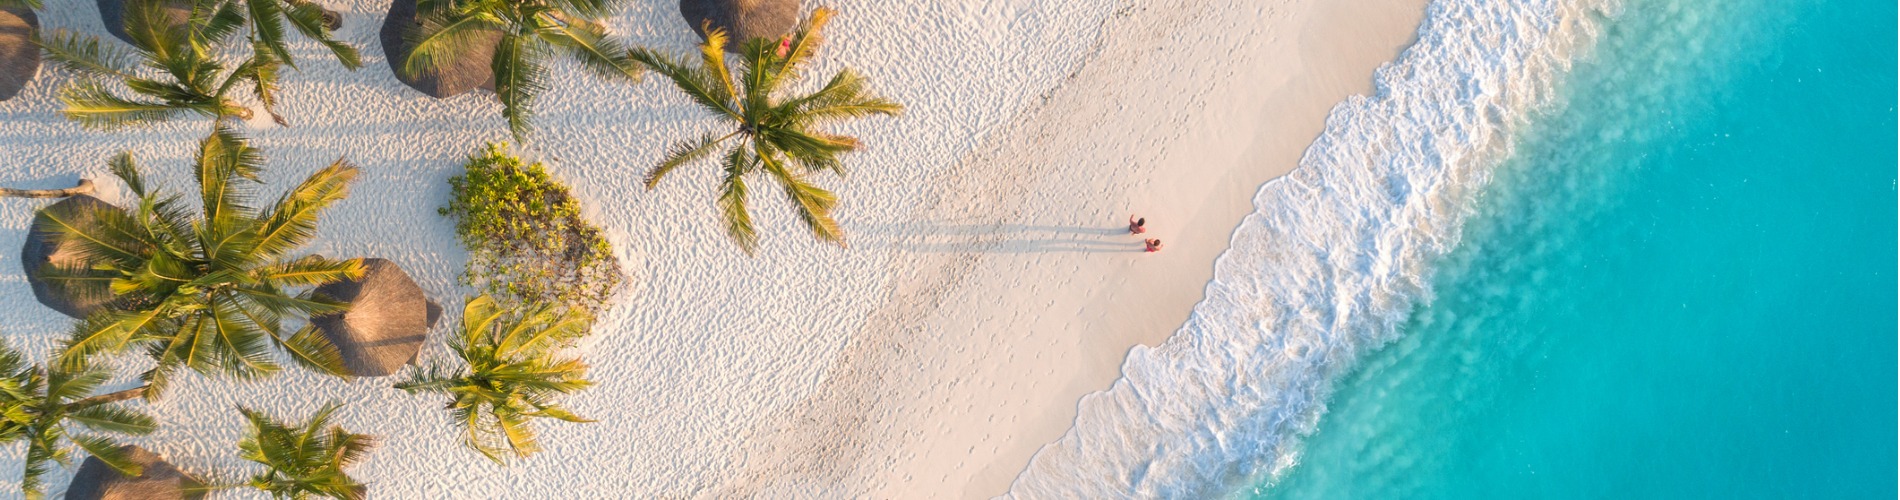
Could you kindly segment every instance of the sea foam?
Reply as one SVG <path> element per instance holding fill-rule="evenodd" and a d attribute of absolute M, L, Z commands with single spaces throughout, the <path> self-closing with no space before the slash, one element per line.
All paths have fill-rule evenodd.
<path fill-rule="evenodd" d="M 1431 263 L 1457 244 L 1460 226 L 1497 161 L 1510 153 L 1512 130 L 1549 99 L 1552 84 L 1616 6 L 1597 0 L 1438 0 L 1431 3 L 1415 44 L 1376 74 L 1376 95 L 1352 97 L 1334 109 L 1323 132 L 1290 175 L 1264 184 L 1254 198 L 1256 210 L 1244 219 L 1216 264 L 1215 276 L 1185 325 L 1159 347 L 1136 346 L 1123 364 L 1123 377 L 1109 389 L 1083 398 L 1072 430 L 1040 450 L 1006 496 L 1024 498 L 1205 497 L 1225 493 L 1247 477 L 1277 476 L 1298 461 L 1299 438 L 1313 431 L 1338 377 L 1364 353 L 1394 339 L 1414 305 L 1430 300 Z"/>

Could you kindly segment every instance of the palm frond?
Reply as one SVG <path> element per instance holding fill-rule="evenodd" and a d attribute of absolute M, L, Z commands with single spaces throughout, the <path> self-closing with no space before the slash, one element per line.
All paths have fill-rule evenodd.
<path fill-rule="evenodd" d="M 251 217 L 245 204 L 249 201 L 249 191 L 232 183 L 238 178 L 255 179 L 263 161 L 261 153 L 248 145 L 247 141 L 228 128 L 220 125 L 212 135 L 201 141 L 193 171 L 200 188 L 201 210 L 207 222 L 205 227 L 220 230 L 211 232 L 214 238 L 226 234 L 228 230 L 247 229 L 229 226 Z"/>
<path fill-rule="evenodd" d="M 59 365 L 62 369 L 75 370 L 83 368 L 92 355 L 103 352 L 113 352 L 124 349 L 139 332 L 146 330 L 161 320 L 161 310 L 154 308 L 149 310 L 128 312 L 102 311 L 76 323 L 72 335 L 63 343 L 59 357 Z"/>
<path fill-rule="evenodd" d="M 314 236 L 319 215 L 332 204 L 347 197 L 349 186 L 359 173 L 359 169 L 341 159 L 329 166 L 310 175 L 304 181 L 281 197 L 270 212 L 263 216 L 264 224 L 259 230 L 259 240 L 257 250 L 261 257 L 272 258 L 281 256 L 293 249 L 301 246 Z"/>
<path fill-rule="evenodd" d="M 843 173 L 842 166 L 836 156 L 857 149 L 858 143 L 855 139 L 842 136 L 816 135 L 792 128 L 773 128 L 761 131 L 759 142 L 770 146 L 773 150 L 781 152 L 812 170 L 831 170 L 839 174 Z"/>
<path fill-rule="evenodd" d="M 726 140 L 738 134 L 738 131 L 721 136 L 709 133 L 696 141 L 677 143 L 665 159 L 645 176 L 645 188 L 651 190 L 656 186 L 664 176 L 680 166 L 696 161 L 707 156 Z"/>
<path fill-rule="evenodd" d="M 308 255 L 290 261 L 278 263 L 258 269 L 254 275 L 258 281 L 277 287 L 298 287 L 317 286 L 362 277 L 364 270 L 361 259 L 331 259 L 315 255 Z"/>
<path fill-rule="evenodd" d="M 784 115 L 792 118 L 795 124 L 802 125 L 823 123 L 840 119 L 899 115 L 903 109 L 902 105 L 888 99 L 864 95 L 864 79 L 855 72 L 847 68 L 838 73 L 818 91 L 803 97 L 782 104 L 781 108 L 786 110 Z"/>
<path fill-rule="evenodd" d="M 221 373 L 243 379 L 255 379 L 278 372 L 282 368 L 271 359 L 269 345 L 276 338 L 270 333 L 264 331 L 245 314 L 238 310 L 233 300 L 214 297 L 210 305 L 207 324 L 211 330 L 207 332 L 201 331 L 198 335 L 214 334 L 211 354 Z"/>
<path fill-rule="evenodd" d="M 537 357 L 555 348 L 567 345 L 573 341 L 585 336 L 592 320 L 582 310 L 570 310 L 558 315 L 545 305 L 515 319 L 515 324 L 504 327 L 505 333 L 495 342 L 496 356 L 505 359 L 515 359 L 519 357 Z"/>
<path fill-rule="evenodd" d="M 31 500 L 39 500 L 43 498 L 44 481 L 43 476 L 51 471 L 50 462 L 54 462 L 60 452 L 46 439 L 30 439 L 23 467 L 21 486 L 24 494 L 24 498 Z"/>
<path fill-rule="evenodd" d="M 794 202 L 795 212 L 819 240 L 843 246 L 845 245 L 843 232 L 829 214 L 830 210 L 837 202 L 836 196 L 830 192 L 804 181 L 799 174 L 788 169 L 771 156 L 762 151 L 760 157 L 766 171 L 778 179 L 785 190 L 786 196 Z"/>
<path fill-rule="evenodd" d="M 636 81 L 640 75 L 639 69 L 628 56 L 624 45 L 608 36 L 603 28 L 595 24 L 575 19 L 564 21 L 553 18 L 554 14 L 544 11 L 534 16 L 538 22 L 534 33 L 553 46 L 564 48 L 584 66 L 603 78 Z"/>
<path fill-rule="evenodd" d="M 81 399 L 94 392 L 102 385 L 110 379 L 111 373 L 104 370 L 84 368 L 78 370 L 65 370 L 61 369 L 49 370 L 46 375 L 45 394 L 48 405 L 57 405 Z"/>
<path fill-rule="evenodd" d="M 744 146 L 739 146 L 732 149 L 725 159 L 725 176 L 722 181 L 722 188 L 718 203 L 729 235 L 748 256 L 754 254 L 757 246 L 757 235 L 746 206 L 747 190 L 744 177 L 751 168 L 751 163 L 756 160 L 749 157 Z"/>
<path fill-rule="evenodd" d="M 283 349 L 291 355 L 291 359 L 299 365 L 309 369 L 341 377 L 348 377 L 350 373 L 344 363 L 339 351 L 315 326 L 307 326 L 288 338 L 281 338 L 277 341 Z"/>
<path fill-rule="evenodd" d="M 157 61 L 172 61 L 192 51 L 183 49 L 189 44 L 178 43 L 186 38 L 186 30 L 181 26 L 175 26 L 162 1 L 158 0 L 124 0 L 122 18 L 124 23 L 123 30 L 134 46 L 147 52 Z"/>
<path fill-rule="evenodd" d="M 702 30 L 706 35 L 705 41 L 700 45 L 701 67 L 702 72 L 718 84 L 710 87 L 711 96 L 721 102 L 733 102 L 738 92 L 733 81 L 725 59 L 727 35 L 723 29 L 714 28 L 709 20 L 702 25 Z"/>
<path fill-rule="evenodd" d="M 102 45 L 97 37 L 83 36 L 65 29 L 51 31 L 50 36 L 36 37 L 34 41 L 38 44 L 47 58 L 57 63 L 64 69 L 86 76 L 132 78 L 133 56 L 115 45 Z"/>
<path fill-rule="evenodd" d="M 546 89 L 541 82 L 546 72 L 540 61 L 544 54 L 544 50 L 538 38 L 516 35 L 506 35 L 497 46 L 492 65 L 495 82 L 495 92 L 503 107 L 503 114 L 516 141 L 524 143 L 531 129 L 530 125 L 533 115 L 533 105 L 535 98 Z"/>
<path fill-rule="evenodd" d="M 651 70 L 668 78 L 695 102 L 715 113 L 735 119 L 740 119 L 740 113 L 733 105 L 730 99 L 722 99 L 713 89 L 718 85 L 706 71 L 685 66 L 668 56 L 644 47 L 637 47 L 629 51 L 630 58 L 646 66 Z"/>
<path fill-rule="evenodd" d="M 505 25 L 502 20 L 486 12 L 478 11 L 453 19 L 448 18 L 445 12 L 422 13 L 418 18 L 419 28 L 406 35 L 408 45 L 413 48 L 405 57 L 402 68 L 405 73 L 412 76 L 434 73 L 449 67 L 482 42 L 487 33 L 500 29 Z"/>
<path fill-rule="evenodd" d="M 157 424 L 153 418 L 142 413 L 112 405 L 98 405 L 74 410 L 67 414 L 67 418 L 85 427 L 96 431 L 135 435 L 146 435 L 156 430 Z"/>
<path fill-rule="evenodd" d="M 484 337 L 502 317 L 504 311 L 490 296 L 482 295 L 468 300 L 463 309 L 464 345 L 473 346 L 481 344 Z"/>
<path fill-rule="evenodd" d="M 62 89 L 60 98 L 64 106 L 60 114 L 86 127 L 101 130 L 111 130 L 133 125 L 164 121 L 182 111 L 176 107 L 161 103 L 121 98 L 96 82 L 88 80 L 77 80 Z"/>
<path fill-rule="evenodd" d="M 283 6 L 280 0 L 245 0 L 243 3 L 249 8 L 249 17 L 253 32 L 261 43 L 265 47 L 279 60 L 295 68 L 297 68 L 289 53 L 285 39 L 286 35 L 283 19 Z"/>
<path fill-rule="evenodd" d="M 396 384 L 392 387 L 410 394 L 424 393 L 449 394 L 452 388 L 465 383 L 453 370 L 447 367 L 433 364 L 425 368 L 413 371 L 408 380 Z"/>
<path fill-rule="evenodd" d="M 48 262 L 37 271 L 39 281 L 51 291 L 76 303 L 83 304 L 104 304 L 114 299 L 110 285 L 116 277 L 113 273 L 96 269 L 82 263 L 64 263 Z"/>
<path fill-rule="evenodd" d="M 232 292 L 240 294 L 264 307 L 283 313 L 294 313 L 306 316 L 313 316 L 344 312 L 348 306 L 307 292 L 292 295 L 276 291 L 247 288 L 235 288 Z"/>
<path fill-rule="evenodd" d="M 33 230 L 51 235 L 63 249 L 70 247 L 80 261 L 95 264 L 112 263 L 122 267 L 134 267 L 154 244 L 138 224 L 123 212 L 76 204 L 56 204 L 37 211 L 32 226 Z"/>
<path fill-rule="evenodd" d="M 571 15 L 589 19 L 597 19 L 609 14 L 609 8 L 625 2 L 615 0 L 552 0 L 556 8 Z"/>
<path fill-rule="evenodd" d="M 813 11 L 793 34 L 786 56 L 776 62 L 773 69 L 776 79 L 787 80 L 796 80 L 799 76 L 798 69 L 815 54 L 822 40 L 822 29 L 836 13 L 833 9 L 821 7 Z"/>
<path fill-rule="evenodd" d="M 762 37 L 741 42 L 739 54 L 741 81 L 743 81 L 743 93 L 737 97 L 745 108 L 759 110 L 769 108 L 777 91 L 780 75 L 772 69 L 781 59 L 776 54 L 776 45 Z M 755 113 L 747 117 L 756 119 L 758 115 Z"/>
<path fill-rule="evenodd" d="M 284 17 L 292 27 L 305 36 L 317 41 L 329 50 L 345 68 L 352 70 L 359 69 L 362 65 L 358 51 L 353 47 L 335 39 L 330 29 L 324 22 L 324 12 L 322 8 L 312 3 L 292 0 L 280 9 Z"/>
<path fill-rule="evenodd" d="M 143 197 L 147 195 L 145 183 L 137 168 L 136 162 L 133 155 L 129 150 L 116 155 L 108 161 L 108 167 L 112 174 L 126 184 L 129 190 L 136 196 Z"/>
<path fill-rule="evenodd" d="M 131 458 L 118 443 L 106 437 L 90 435 L 73 435 L 70 439 L 76 445 L 92 456 L 116 470 L 130 477 L 136 477 L 142 475 L 143 467 Z"/>
<path fill-rule="evenodd" d="M 241 2 L 226 2 L 219 6 L 217 10 L 210 14 L 198 29 L 199 37 L 211 42 L 222 41 L 235 34 L 246 24 L 246 19 L 237 4 Z"/>

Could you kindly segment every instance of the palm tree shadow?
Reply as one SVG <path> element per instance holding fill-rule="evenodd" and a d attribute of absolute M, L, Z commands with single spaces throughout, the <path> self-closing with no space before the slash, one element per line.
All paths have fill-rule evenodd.
<path fill-rule="evenodd" d="M 906 224 L 891 224 L 867 227 L 857 230 L 857 245 L 867 248 L 896 250 L 915 253 L 1006 253 L 1011 254 L 1069 252 L 1093 253 L 1116 252 L 1140 252 L 1144 249 L 1139 239 L 1115 237 L 1125 233 L 1125 228 L 1022 224 L 993 224 L 926 221 Z"/>

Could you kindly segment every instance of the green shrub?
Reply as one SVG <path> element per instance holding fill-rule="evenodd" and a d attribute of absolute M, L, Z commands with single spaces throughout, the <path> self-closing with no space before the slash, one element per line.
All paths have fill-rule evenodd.
<path fill-rule="evenodd" d="M 483 153 L 471 156 L 463 174 L 449 180 L 453 194 L 449 206 L 438 209 L 440 214 L 457 218 L 457 235 L 472 254 L 462 281 L 508 303 L 557 303 L 594 314 L 604 307 L 622 281 L 622 273 L 609 245 L 596 227 L 581 218 L 581 210 L 566 186 L 550 177 L 539 162 L 524 166 L 520 159 L 509 155 L 506 144 L 490 144 Z"/>

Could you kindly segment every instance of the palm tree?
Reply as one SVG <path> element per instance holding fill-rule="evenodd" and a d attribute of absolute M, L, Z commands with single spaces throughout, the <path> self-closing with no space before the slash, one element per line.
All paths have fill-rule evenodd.
<path fill-rule="evenodd" d="M 277 71 L 283 61 L 260 34 L 267 29 L 252 30 L 252 56 L 231 68 L 215 58 L 217 46 L 230 40 L 246 21 L 232 2 L 215 10 L 195 9 L 185 24 L 173 23 L 159 3 L 164 0 L 126 0 L 125 29 L 135 48 L 130 53 L 113 45 L 102 45 L 96 37 L 84 37 L 61 28 L 38 41 L 48 58 L 82 77 L 62 88 L 63 115 L 88 127 L 104 130 L 168 120 L 192 113 L 216 119 L 252 117 L 251 111 L 234 99 L 239 88 L 250 92 L 279 125 L 288 122 L 274 112 Z M 134 96 L 125 98 L 102 83 L 100 79 L 120 81 Z M 143 76 L 140 68 L 159 70 L 157 77 Z M 345 59 L 345 65 L 356 65 L 353 59 Z"/>
<path fill-rule="evenodd" d="M 142 376 L 151 385 L 146 397 L 157 398 L 172 373 L 182 366 L 202 373 L 257 378 L 282 369 L 272 358 L 272 344 L 289 353 L 295 364 L 341 376 L 346 373 L 336 348 L 313 326 L 286 335 L 281 323 L 286 317 L 341 312 L 346 306 L 313 294 L 308 287 L 362 276 L 360 259 L 336 260 L 314 255 L 289 256 L 313 237 L 320 212 L 345 196 L 357 169 L 340 160 L 315 173 L 263 211 L 244 204 L 256 196 L 250 189 L 263 162 L 262 154 L 222 126 L 201 143 L 193 167 L 200 189 L 201 213 L 194 219 L 183 197 L 148 189 L 128 152 L 113 158 L 109 167 L 139 199 L 135 211 L 92 211 L 92 224 L 77 224 L 82 214 L 43 209 L 35 218 L 34 229 L 54 235 L 79 253 L 79 262 L 42 270 L 42 279 L 66 294 L 127 304 L 123 310 L 100 311 L 78 322 L 58 361 L 66 367 L 82 366 L 91 355 L 142 346 L 157 364 Z"/>
<path fill-rule="evenodd" d="M 813 128 L 843 119 L 898 115 L 903 108 L 898 103 L 866 93 L 863 79 L 850 69 L 842 70 L 816 92 L 789 98 L 781 97 L 781 85 L 799 80 L 801 66 L 810 60 L 820 42 L 819 33 L 833 12 L 822 8 L 815 11 L 782 46 L 775 40 L 753 39 L 741 45 L 738 74 L 729 71 L 724 50 L 726 34 L 708 25 L 706 41 L 700 48 L 700 67 L 689 67 L 672 58 L 644 48 L 632 50 L 632 58 L 669 78 L 695 102 L 732 126 L 728 133 L 713 133 L 678 145 L 646 175 L 645 184 L 649 191 L 674 169 L 724 150 L 719 156 L 724 173 L 719 204 L 729 235 L 749 255 L 757 248 L 757 235 L 747 207 L 747 177 L 761 171 L 781 187 L 804 223 L 819 240 L 844 246 L 844 234 L 830 214 L 837 201 L 836 195 L 809 182 L 806 175 L 826 171 L 842 176 L 845 171 L 838 156 L 862 147 L 857 138 L 818 131 Z"/>
<path fill-rule="evenodd" d="M 586 334 L 590 320 L 578 308 L 558 315 L 550 304 L 524 308 L 524 314 L 507 314 L 487 295 L 468 300 L 463 311 L 463 333 L 449 344 L 466 367 L 453 367 L 437 364 L 415 373 L 409 381 L 394 386 L 410 393 L 446 394 L 452 398 L 447 407 L 466 432 L 465 443 L 497 463 L 505 463 L 501 453 L 510 452 L 515 458 L 524 458 L 538 451 L 534 433 L 528 426 L 532 418 L 551 418 L 571 422 L 590 422 L 553 403 L 554 396 L 573 393 L 593 384 L 584 378 L 586 367 L 579 359 L 558 357 L 556 351 Z"/>
<path fill-rule="evenodd" d="M 51 470 L 49 461 L 70 467 L 73 448 L 81 449 L 113 468 L 131 476 L 140 475 L 142 469 L 106 434 L 145 435 L 156 429 L 155 421 L 145 414 L 120 406 L 117 402 L 137 397 L 143 388 L 98 395 L 93 395 L 111 376 L 109 371 L 88 366 L 70 370 L 57 368 L 44 370 L 28 365 L 16 351 L 0 344 L 0 444 L 22 439 L 29 443 L 23 467 L 21 486 L 26 498 L 40 499 L 44 485 L 42 477 Z"/>
<path fill-rule="evenodd" d="M 250 432 L 239 444 L 241 458 L 267 466 L 265 471 L 250 478 L 249 485 L 281 499 L 299 499 L 322 497 L 356 500 L 364 497 L 366 486 L 350 477 L 343 469 L 359 462 L 374 445 L 374 439 L 369 435 L 351 433 L 339 426 L 329 424 L 329 420 L 340 407 L 339 403 L 332 402 L 322 407 L 305 423 L 291 426 L 280 423 L 255 410 L 239 407 L 251 426 Z"/>
<path fill-rule="evenodd" d="M 524 142 L 530 131 L 533 102 L 545 88 L 546 58 L 557 50 L 567 52 L 603 78 L 637 82 L 640 69 L 628 59 L 624 45 L 609 36 L 598 20 L 624 4 L 624 0 L 419 0 L 418 9 L 419 29 L 408 34 L 410 50 L 402 67 L 408 75 L 444 71 L 461 58 L 479 49 L 490 33 L 501 33 L 491 61 L 495 92 L 503 107 L 503 114 L 517 142 Z"/>

